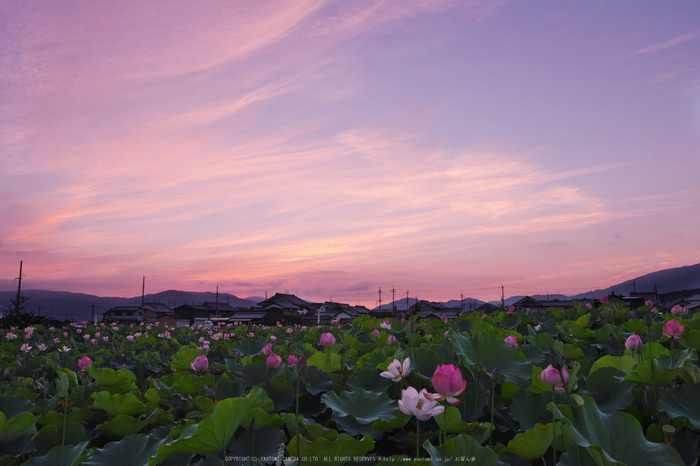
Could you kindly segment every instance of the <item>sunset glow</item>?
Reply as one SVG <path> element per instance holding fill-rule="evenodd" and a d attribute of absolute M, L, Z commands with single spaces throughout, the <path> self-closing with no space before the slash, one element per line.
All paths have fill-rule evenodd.
<path fill-rule="evenodd" d="M 286 2 L 124 2 L 4 2 L 0 25 L 0 292 L 10 288 L 23 260 L 26 287 L 116 296 L 139 296 L 144 275 L 149 293 L 170 289 L 226 292 L 242 297 L 288 291 L 308 300 L 332 300 L 375 307 L 379 286 L 387 303 L 391 294 L 446 301 L 463 295 L 484 300 L 499 299 L 503 283 L 507 295 L 546 293 L 574 294 L 604 287 L 656 270 L 700 263 L 700 2 L 639 2 L 379 1 L 335 2 L 302 0 Z"/>

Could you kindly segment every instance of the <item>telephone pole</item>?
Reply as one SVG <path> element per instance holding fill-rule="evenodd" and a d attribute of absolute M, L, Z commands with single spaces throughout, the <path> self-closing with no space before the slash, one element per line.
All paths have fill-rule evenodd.
<path fill-rule="evenodd" d="M 381 311 L 382 302 L 381 299 L 381 287 L 379 287 L 378 294 L 379 311 Z"/>
<path fill-rule="evenodd" d="M 395 291 L 396 291 L 394 286 L 392 286 L 392 310 L 393 312 L 396 308 L 395 301 Z"/>
<path fill-rule="evenodd" d="M 406 311 L 408 314 L 409 308 L 409 291 L 407 288 L 406 295 Z"/>
<path fill-rule="evenodd" d="M 141 304 L 142 308 L 144 306 L 145 294 L 145 276 L 143 276 L 142 285 L 142 300 Z"/>
<path fill-rule="evenodd" d="M 504 288 L 503 283 L 501 286 L 502 290 L 502 294 L 501 299 L 502 309 L 505 309 L 504 294 Z"/>
<path fill-rule="evenodd" d="M 18 289 L 16 301 L 15 306 L 15 310 L 16 314 L 19 314 L 21 302 L 21 291 L 22 269 L 22 261 L 20 261 L 20 268 L 18 282 Z"/>

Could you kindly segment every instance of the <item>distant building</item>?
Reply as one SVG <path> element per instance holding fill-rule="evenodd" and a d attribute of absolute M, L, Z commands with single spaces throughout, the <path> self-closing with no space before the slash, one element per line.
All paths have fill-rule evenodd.
<path fill-rule="evenodd" d="M 129 324 L 145 322 L 150 323 L 156 322 L 161 315 L 172 314 L 173 310 L 161 303 L 153 303 L 145 303 L 142 305 L 133 305 L 117 306 L 113 307 L 103 314 L 102 318 L 103 322 L 115 322 Z"/>

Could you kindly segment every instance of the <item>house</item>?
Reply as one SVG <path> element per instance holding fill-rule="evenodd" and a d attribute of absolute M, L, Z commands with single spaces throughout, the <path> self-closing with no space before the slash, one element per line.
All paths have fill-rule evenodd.
<path fill-rule="evenodd" d="M 266 310 L 261 310 L 253 308 L 246 310 L 240 310 L 236 312 L 229 318 L 227 322 L 234 323 L 265 325 L 270 325 L 268 326 L 276 325 L 277 322 L 283 322 L 285 319 L 285 314 L 283 309 L 270 308 Z"/>
<path fill-rule="evenodd" d="M 307 324 L 326 324 L 332 321 L 346 322 L 350 322 L 361 315 L 366 314 L 370 314 L 370 310 L 363 306 L 352 306 L 348 304 L 328 301 L 320 305 L 315 311 L 309 312 L 302 316 L 302 321 Z"/>
<path fill-rule="evenodd" d="M 148 322 L 152 323 L 156 322 L 161 315 L 170 314 L 173 312 L 166 304 L 152 302 L 154 303 L 145 303 L 142 305 L 136 305 L 116 306 L 110 309 L 103 314 L 102 319 L 105 322 L 112 322 L 125 323 L 129 324 L 134 323 Z"/>
<path fill-rule="evenodd" d="M 612 294 L 607 296 L 608 304 L 609 305 L 619 304 L 627 307 L 633 310 L 645 305 L 645 298 L 635 296 L 625 297 L 621 295 L 617 295 L 613 292 Z M 601 299 L 595 298 L 591 300 L 594 307 L 599 307 L 602 303 Z"/>
<path fill-rule="evenodd" d="M 275 295 L 259 303 L 250 309 L 252 311 L 267 311 L 276 309 L 281 310 L 284 316 L 283 321 L 290 323 L 297 323 L 301 321 L 302 317 L 313 312 L 318 309 L 321 305 L 316 303 L 310 303 L 292 294 L 276 293 Z"/>
<path fill-rule="evenodd" d="M 409 308 L 409 312 L 413 314 L 417 314 L 422 318 L 439 318 L 456 319 L 462 312 L 461 306 L 460 308 L 449 308 L 443 303 L 424 301 L 422 300 L 417 302 Z"/>
<path fill-rule="evenodd" d="M 550 309 L 554 308 L 567 309 L 571 308 L 573 301 L 569 300 L 539 300 L 529 296 L 527 296 L 512 304 L 517 310 L 524 310 L 537 311 Z"/>
<path fill-rule="evenodd" d="M 486 314 L 492 313 L 500 309 L 500 308 L 490 303 L 484 303 L 476 308 L 474 312 Z"/>

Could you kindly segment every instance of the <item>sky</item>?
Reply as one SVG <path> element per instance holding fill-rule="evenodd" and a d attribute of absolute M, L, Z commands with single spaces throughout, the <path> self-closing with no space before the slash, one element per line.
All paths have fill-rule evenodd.
<path fill-rule="evenodd" d="M 602 1 L 547 2 L 418 0 L 414 1 L 166 1 L 0 1 L 0 279 L 0 292 L 13 289 L 23 260 L 23 287 L 129 297 L 140 295 L 144 275 L 148 294 L 170 289 L 225 292 L 244 297 L 286 292 L 314 301 L 328 300 L 376 306 L 380 286 L 383 302 L 407 296 L 439 301 L 469 297 L 485 300 L 500 299 L 502 284 L 506 296 L 545 293 L 575 294 L 612 285 L 653 271 L 700 263 L 700 2 Z"/>

